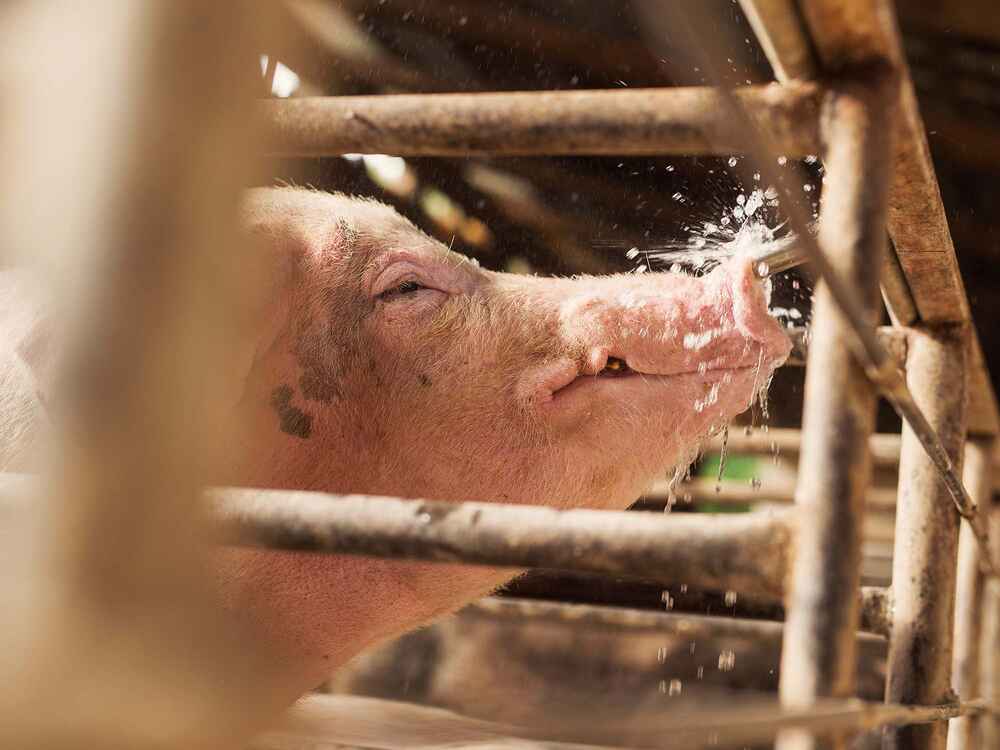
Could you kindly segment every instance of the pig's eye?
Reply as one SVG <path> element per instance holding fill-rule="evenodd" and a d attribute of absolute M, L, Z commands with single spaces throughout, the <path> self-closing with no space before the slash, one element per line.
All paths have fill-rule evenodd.
<path fill-rule="evenodd" d="M 402 282 L 378 295 L 379 299 L 390 300 L 415 293 L 425 288 L 419 282 L 412 280 L 408 280 Z"/>
<path fill-rule="evenodd" d="M 402 281 L 394 286 L 390 287 L 378 295 L 378 299 L 388 302 L 405 297 L 409 297 L 428 288 L 418 281 L 411 279 L 407 281 Z"/>

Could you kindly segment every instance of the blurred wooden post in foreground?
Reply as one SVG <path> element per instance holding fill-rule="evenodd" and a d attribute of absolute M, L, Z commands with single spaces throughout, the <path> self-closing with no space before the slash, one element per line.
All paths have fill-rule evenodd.
<path fill-rule="evenodd" d="M 0 747 L 58 747 L 225 747 L 237 745 L 266 715 L 270 700 L 250 677 L 263 672 L 266 655 L 246 649 L 211 598 L 202 566 L 206 550 L 198 488 L 218 441 L 227 367 L 247 266 L 234 235 L 238 193 L 250 177 L 256 144 L 248 121 L 258 71 L 254 38 L 260 22 L 256 3 L 178 1 L 11 3 L 0 12 L 0 72 L 6 96 L 0 128 L 1 201 L 0 242 L 5 252 L 31 253 L 54 301 L 54 318 L 68 324 L 50 331 L 64 354 L 45 405 L 61 431 L 41 515 L 31 534 L 19 534 L 5 561 L 0 629 L 5 634 L 0 666 Z"/>

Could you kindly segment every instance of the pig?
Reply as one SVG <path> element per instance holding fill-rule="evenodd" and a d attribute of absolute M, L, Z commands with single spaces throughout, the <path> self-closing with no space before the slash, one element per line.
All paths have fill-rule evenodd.
<path fill-rule="evenodd" d="M 746 260 L 736 259 L 700 278 L 664 273 L 546 279 L 488 271 L 426 235 L 392 209 L 376 201 L 298 188 L 261 188 L 247 192 L 241 218 L 269 280 L 251 321 L 253 333 L 231 398 L 238 437 L 215 479 L 219 484 L 435 499 L 538 504 L 561 508 L 624 508 L 670 467 L 685 463 L 708 432 L 745 410 L 789 352 L 790 344 L 767 310 L 766 295 Z M 518 572 L 506 569 L 223 547 L 213 554 L 213 573 L 223 604 L 279 653 L 290 700 L 315 686 L 362 649 L 419 626 L 489 592 Z M 45 348 L 34 345 L 43 316 L 25 312 L 23 295 L 5 294 L 4 322 L 18 320 L 9 356 L 0 369 L 4 451 L 8 471 L 25 451 L 26 419 L 36 419 Z"/>

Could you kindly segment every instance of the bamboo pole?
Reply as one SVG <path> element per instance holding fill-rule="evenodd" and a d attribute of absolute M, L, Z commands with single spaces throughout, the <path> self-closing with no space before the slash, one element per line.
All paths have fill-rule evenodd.
<path fill-rule="evenodd" d="M 713 88 L 670 88 L 656 89 L 411 95 L 316 98 L 261 101 L 258 112 L 273 154 L 284 156 L 327 156 L 361 152 L 378 152 L 406 156 L 546 155 L 584 154 L 599 155 L 732 154 L 745 146 L 741 132 L 724 113 L 722 94 Z M 790 157 L 816 152 L 819 87 L 813 84 L 785 86 L 774 85 L 741 89 L 737 95 L 755 121 L 766 127 L 776 143 Z"/>
<path fill-rule="evenodd" d="M 909 425 L 903 432 L 893 569 L 893 617 L 887 677 L 886 701 L 927 706 L 951 701 L 951 674 L 957 555 L 960 519 L 949 501 L 948 490 Z M 965 433 L 968 365 L 968 340 L 966 329 L 926 331 L 911 336 L 906 375 L 915 398 L 956 466 L 960 466 Z M 886 748 L 912 750 L 944 750 L 948 727 L 937 723 L 932 726 L 910 726 L 886 732 Z"/>
<path fill-rule="evenodd" d="M 986 598 L 985 583 L 978 544 L 968 524 L 962 524 L 959 541 L 953 662 L 952 667 L 952 687 L 961 700 L 977 699 L 981 694 L 981 652 L 982 627 Z M 981 513 L 989 513 L 992 497 L 992 461 L 995 445 L 993 439 L 970 439 L 965 446 L 963 477 L 971 495 L 979 505 Z M 951 750 L 975 750 L 981 746 L 979 736 L 980 718 L 968 716 L 950 721 L 947 746 Z"/>
<path fill-rule="evenodd" d="M 812 42 L 805 32 L 799 10 L 794 0 L 740 0 L 740 4 L 779 81 L 802 80 L 814 80 L 819 76 L 820 69 L 813 50 Z"/>
<path fill-rule="evenodd" d="M 783 706 L 803 709 L 823 698 L 853 696 L 856 674 L 855 636 L 858 620 L 856 592 L 859 586 L 863 519 L 871 469 L 867 444 L 874 426 L 876 390 L 846 344 L 852 335 L 851 323 L 841 316 L 827 286 L 821 283 L 815 296 L 813 330 L 808 363 L 802 445 L 796 501 L 802 512 L 791 587 L 786 598 L 787 613 L 780 693 Z M 879 274 L 886 245 L 885 218 L 890 167 L 889 159 L 894 106 L 892 81 L 863 77 L 859 80 L 840 79 L 831 92 L 822 118 L 828 171 L 821 212 L 819 240 L 837 276 L 851 284 L 865 305 L 866 325 L 874 328 L 879 311 Z M 788 733 L 778 739 L 781 750 L 815 747 L 815 739 L 803 733 Z M 844 747 L 847 739 L 836 737 L 833 746 Z"/>
<path fill-rule="evenodd" d="M 588 510 L 557 510 L 544 507 L 474 503 L 455 503 L 363 496 L 337 496 L 318 493 L 252 490 L 230 490 L 214 494 L 218 516 L 229 531 L 227 538 L 240 543 L 292 551 L 341 553 L 476 564 L 516 568 L 539 567 L 639 576 L 670 585 L 686 583 L 692 586 L 781 597 L 791 534 L 790 519 L 784 514 L 747 514 L 712 516 L 681 514 L 672 516 Z"/>
<path fill-rule="evenodd" d="M 515 620 L 540 620 L 576 625 L 681 634 L 696 639 L 702 637 L 719 638 L 730 637 L 781 641 L 783 631 L 782 624 L 776 621 L 733 617 L 724 617 L 675 612 L 660 612 L 627 608 L 501 597 L 487 597 L 469 605 L 463 612 Z M 885 604 L 887 593 L 885 589 L 865 587 L 858 598 L 860 607 L 866 614 L 867 624 L 875 626 L 858 632 L 856 638 L 864 631 L 872 639 L 886 635 L 887 630 L 879 626 L 879 620 L 885 620 L 885 615 L 879 611 Z"/>
<path fill-rule="evenodd" d="M 708 708 L 691 712 L 680 718 L 665 712 L 636 726 L 589 720 L 586 715 L 575 714 L 570 722 L 554 713 L 544 725 L 528 727 L 470 718 L 442 709 L 358 696 L 312 696 L 297 703 L 280 726 L 257 738 L 251 746 L 256 750 L 290 750 L 313 746 L 385 747 L 424 746 L 518 746 L 517 740 L 528 741 L 531 747 L 543 746 L 557 750 L 581 750 L 581 746 L 650 748 L 675 747 L 741 747 L 766 744 L 779 730 L 796 729 L 823 735 L 920 722 L 942 722 L 959 715 L 983 712 L 984 706 L 979 703 L 912 707 L 851 700 L 832 700 L 804 710 L 779 709 L 771 702 L 718 711 Z"/>
<path fill-rule="evenodd" d="M 379 515 L 382 500 L 393 500 L 392 507 L 409 512 L 427 503 L 399 499 L 341 496 L 313 493 L 222 488 L 209 491 L 209 506 L 213 499 L 218 509 L 212 520 L 219 525 L 219 535 L 231 543 L 305 551 L 342 552 L 336 533 L 342 518 L 350 515 L 348 507 L 336 504 L 346 499 L 361 503 L 374 501 L 366 517 Z M 479 551 L 466 559 L 460 550 L 445 555 L 436 549 L 441 542 L 425 539 L 426 518 L 421 515 L 417 525 L 391 518 L 347 522 L 349 528 L 362 527 L 351 544 L 355 554 L 378 556 L 386 537 L 402 548 L 401 555 L 447 562 L 479 563 Z M 518 540 L 543 518 L 531 512 L 546 509 L 522 506 L 497 505 L 434 503 L 442 512 L 472 508 L 472 516 L 485 507 L 491 520 L 504 524 L 503 533 L 511 538 L 510 552 L 490 552 L 512 556 L 494 564 L 524 567 L 527 543 Z M 725 519 L 711 516 L 655 516 L 643 513 L 629 513 L 629 525 L 654 523 L 653 532 L 664 528 L 662 522 L 676 526 L 667 539 L 683 535 L 682 528 L 718 529 L 718 538 L 737 537 L 747 527 L 754 532 L 746 543 L 756 543 L 758 522 L 764 532 L 768 527 L 767 517 L 728 523 Z M 17 534 L 30 516 L 30 500 L 38 481 L 29 475 L 0 473 L 0 531 Z M 861 630 L 887 636 L 891 611 L 890 590 L 878 587 L 861 587 L 858 596 Z M 573 574 L 591 588 L 617 563 L 587 562 L 573 562 Z M 787 516 L 770 517 L 780 538 L 771 540 L 753 554 L 764 557 L 787 545 Z M 589 511 L 589 519 L 575 521 L 584 528 L 595 528 L 608 519 L 619 520 L 620 512 Z M 548 532 L 554 546 L 572 543 L 574 531 L 554 527 Z M 637 564 L 630 576 L 643 583 L 654 584 L 657 576 Z M 761 575 L 775 577 L 768 587 L 780 582 L 780 572 L 764 563 Z M 514 521 L 522 509 L 528 512 L 529 525 L 523 528 Z M 779 600 L 771 593 L 758 597 L 761 604 Z M 309 515 L 301 511 L 303 498 L 312 502 Z M 625 548 L 630 543 L 619 539 L 615 545 Z M 583 572 L 599 565 L 598 573 Z M 671 579 L 683 575 L 679 572 L 667 575 Z M 463 546 L 475 547 L 474 539 Z M 554 561 L 544 567 L 558 567 Z"/>
<path fill-rule="evenodd" d="M 983 699 L 990 705 L 996 707 L 1000 706 L 1000 580 L 992 578 L 985 582 L 981 644 L 980 650 L 982 661 L 980 675 Z M 1000 711 L 996 711 L 981 720 L 982 748 L 991 748 L 1000 747 Z M 990 496 L 991 503 L 983 507 L 989 522 L 994 557 L 1000 558 L 1000 505 L 991 491 Z"/>

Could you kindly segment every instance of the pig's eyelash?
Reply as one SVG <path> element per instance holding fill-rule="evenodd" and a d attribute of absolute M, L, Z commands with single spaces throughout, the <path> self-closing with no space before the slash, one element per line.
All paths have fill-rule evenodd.
<path fill-rule="evenodd" d="M 417 281 L 410 279 L 398 283 L 377 295 L 380 300 L 390 300 L 415 293 L 426 288 Z"/>

